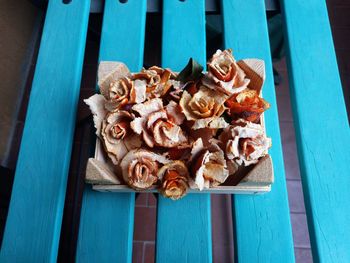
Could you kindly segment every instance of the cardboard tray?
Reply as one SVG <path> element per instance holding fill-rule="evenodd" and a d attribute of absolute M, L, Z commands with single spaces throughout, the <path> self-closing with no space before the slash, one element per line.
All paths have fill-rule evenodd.
<path fill-rule="evenodd" d="M 246 167 L 242 167 L 233 175 L 229 176 L 225 183 L 217 187 L 203 190 L 189 189 L 189 193 L 205 193 L 228 194 L 256 194 L 268 192 L 271 190 L 271 186 L 274 180 L 274 174 L 271 156 L 267 155 L 265 157 L 261 158 L 257 164 Z M 96 140 L 95 157 L 88 160 L 86 172 L 86 182 L 92 184 L 92 188 L 95 190 L 105 192 L 158 192 L 155 185 L 151 189 L 139 191 L 130 188 L 117 178 L 118 171 L 115 171 L 111 162 L 104 151 L 103 146 L 98 137 Z M 263 61 L 255 59 L 245 59 L 238 62 L 239 66 L 244 70 L 251 80 L 250 85 L 260 88 L 260 96 L 262 96 L 261 91 L 265 77 L 265 67 Z M 261 116 L 260 122 L 265 129 L 264 115 L 263 113 Z M 103 71 L 99 72 L 99 78 L 102 78 Z M 108 62 L 105 69 L 110 70 Z M 113 76 L 110 73 L 107 77 Z"/>

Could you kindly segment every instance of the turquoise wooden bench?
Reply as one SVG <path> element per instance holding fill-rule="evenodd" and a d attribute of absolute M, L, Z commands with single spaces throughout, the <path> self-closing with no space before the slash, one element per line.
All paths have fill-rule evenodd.
<path fill-rule="evenodd" d="M 74 0 L 64 5 L 61 0 L 51 0 L 48 7 L 15 177 L 9 212 L 0 254 L 0 262 L 55 262 L 57 258 L 68 170 L 71 154 L 89 13 L 90 0 Z M 350 262 L 350 179 L 349 174 L 350 152 L 350 135 L 325 2 L 317 0 L 285 0 L 283 6 L 288 52 L 289 69 L 291 77 L 292 103 L 297 135 L 298 150 L 313 256 L 315 262 Z M 235 253 L 237 262 L 294 262 L 293 246 L 282 154 L 265 11 L 263 1 L 249 0 L 221 0 L 224 29 L 224 42 L 226 47 L 231 47 L 239 57 L 259 57 L 265 60 L 267 69 L 264 95 L 273 107 L 266 113 L 267 132 L 273 141 L 272 155 L 276 177 L 271 193 L 258 196 L 233 196 L 232 214 L 234 219 Z M 76 262 L 131 262 L 135 194 L 95 193 L 87 185 L 83 197 L 76 257 Z M 177 202 L 172 202 L 161 197 L 158 198 L 156 262 L 212 262 L 211 217 L 210 196 L 206 194 L 198 195 L 192 194 Z M 164 0 L 163 14 L 162 65 L 180 70 L 191 56 L 202 63 L 206 61 L 205 34 L 205 11 L 204 0 Z M 142 67 L 146 16 L 146 0 L 106 0 L 104 13 L 99 60 L 118 60 L 126 62 L 132 70 L 138 70 Z"/>

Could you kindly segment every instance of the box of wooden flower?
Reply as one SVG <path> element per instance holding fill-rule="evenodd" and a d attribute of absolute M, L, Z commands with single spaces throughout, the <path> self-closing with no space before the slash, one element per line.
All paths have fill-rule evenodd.
<path fill-rule="evenodd" d="M 256 59 L 247 59 L 235 61 L 230 50 L 218 51 L 208 62 L 208 71 L 203 74 L 203 68 L 191 59 L 186 67 L 179 74 L 155 66 L 137 73 L 130 73 L 124 64 L 117 62 L 101 62 L 98 74 L 101 95 L 95 95 L 86 100 L 94 116 L 97 138 L 94 158 L 88 160 L 86 172 L 86 182 L 91 184 L 94 190 L 112 192 L 159 192 L 172 199 L 177 199 L 189 193 L 255 194 L 269 192 L 274 179 L 272 161 L 267 151 L 272 141 L 265 135 L 264 118 L 263 112 L 270 106 L 262 97 L 262 89 L 265 76 L 264 61 Z"/>

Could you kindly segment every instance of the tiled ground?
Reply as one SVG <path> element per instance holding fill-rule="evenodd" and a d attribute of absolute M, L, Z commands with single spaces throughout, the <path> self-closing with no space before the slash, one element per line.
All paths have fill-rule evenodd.
<path fill-rule="evenodd" d="M 275 63 L 275 67 L 282 76 L 282 85 L 276 86 L 284 157 L 292 223 L 296 258 L 297 262 L 312 262 L 303 198 L 295 142 L 295 138 L 287 77 L 287 69 L 285 60 Z M 70 172 L 69 181 L 60 247 L 59 262 L 67 262 L 74 257 L 74 249 L 78 227 L 78 221 L 81 197 L 78 193 L 82 193 L 85 161 L 89 154 L 89 142 L 92 137 L 91 131 L 91 121 L 88 115 L 87 108 L 80 104 L 78 113 L 77 128 L 75 134 L 73 153 Z M 141 263 L 154 262 L 156 223 L 156 200 L 153 194 L 140 194 L 136 200 L 134 246 L 133 262 Z M 343 84 L 345 97 L 349 107 L 350 91 L 350 21 L 349 17 L 350 5 L 350 0 L 343 1 L 339 0 L 328 0 L 329 9 L 336 50 Z M 213 233 L 213 250 L 214 262 L 233 262 L 233 253 L 232 222 L 230 210 L 231 204 L 230 197 L 223 195 L 212 195 Z M 99 30 L 92 30 L 89 34 L 86 50 L 82 87 L 80 97 L 85 98 L 94 92 L 96 64 L 98 53 L 98 43 L 99 35 L 94 33 Z M 146 54 L 145 58 L 152 64 L 160 59 Z M 19 121 L 24 121 L 25 111 L 21 110 Z M 92 16 L 92 20 L 97 20 L 97 26 L 100 18 Z M 20 139 L 21 128 L 18 133 L 17 145 Z M 16 158 L 16 151 L 11 154 Z M 159 34 L 158 30 L 152 34 Z M 76 156 L 82 156 L 80 160 Z"/>

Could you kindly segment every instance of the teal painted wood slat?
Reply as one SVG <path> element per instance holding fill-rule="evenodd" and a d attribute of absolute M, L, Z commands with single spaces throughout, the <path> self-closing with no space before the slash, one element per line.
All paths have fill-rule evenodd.
<path fill-rule="evenodd" d="M 265 114 L 265 120 L 267 133 L 272 139 L 273 145 L 270 151 L 273 161 L 275 176 L 275 181 L 272 187 L 272 191 L 266 194 L 257 196 L 243 196 L 237 195 L 233 197 L 234 206 L 233 213 L 235 220 L 236 256 L 239 262 L 294 262 L 293 244 L 286 187 L 277 108 L 274 86 L 266 18 L 264 5 L 263 1 L 248 0 L 244 1 L 238 1 L 222 0 L 222 6 L 224 21 L 224 40 L 226 48 L 232 48 L 237 59 L 253 57 L 264 59 L 266 64 L 266 80 L 263 90 L 263 96 L 271 103 L 271 107 Z"/>
<path fill-rule="evenodd" d="M 0 262 L 56 262 L 61 224 L 72 143 L 79 92 L 90 4 L 90 0 L 74 1 L 67 5 L 58 0 L 49 2 L 29 103 L 15 177 L 9 212 L 0 257 Z"/>
<path fill-rule="evenodd" d="M 132 262 L 132 246 L 133 236 L 134 214 L 135 194 L 125 193 L 104 193 L 92 191 L 90 186 L 86 186 L 83 196 L 83 199 L 76 257 L 77 262 Z M 107 0 L 105 4 L 101 39 L 99 60 L 120 61 L 125 62 L 131 71 L 141 70 L 143 59 L 146 12 L 146 0 L 131 0 L 123 4 L 116 0 Z"/>
<path fill-rule="evenodd" d="M 350 131 L 343 96 L 325 1 L 312 0 L 306 1 L 294 0 L 296 1 L 284 1 L 285 32 L 289 47 L 288 62 L 290 77 L 292 105 L 296 132 L 299 160 L 313 256 L 315 262 L 350 262 L 350 187 Z"/>
<path fill-rule="evenodd" d="M 157 233 L 156 256 L 156 262 L 212 262 L 212 256 L 211 225 L 210 210 L 210 194 L 189 194 L 181 200 L 175 202 L 171 200 L 159 196 L 158 203 Z M 191 1 L 165 0 L 163 8 L 163 25 L 162 48 L 162 66 L 169 67 L 176 71 L 181 70 L 186 64 L 191 56 L 204 66 L 206 61 L 205 42 L 205 10 L 204 1 Z"/>

